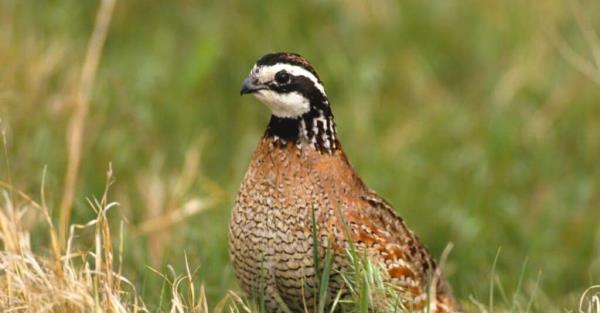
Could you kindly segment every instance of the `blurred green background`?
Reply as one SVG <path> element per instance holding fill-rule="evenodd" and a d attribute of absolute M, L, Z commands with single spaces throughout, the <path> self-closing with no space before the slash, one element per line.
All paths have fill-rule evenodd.
<path fill-rule="evenodd" d="M 518 296 L 526 300 L 534 294 L 536 308 L 574 308 L 583 290 L 600 280 L 600 47 L 595 41 L 600 29 L 600 2 L 591 0 L 393 1 L 191 1 L 118 0 L 94 85 L 85 129 L 82 162 L 72 221 L 80 224 L 95 216 L 85 198 L 102 195 L 109 161 L 117 178 L 109 196 L 121 206 L 111 214 L 117 231 L 119 221 L 125 219 L 125 271 L 146 297 L 158 303 L 162 280 L 147 265 L 164 271 L 168 263 L 178 272 L 184 271 L 184 252 L 193 268 L 199 266 L 196 277 L 205 282 L 211 306 L 232 289 L 237 289 L 227 255 L 227 225 L 234 197 L 253 150 L 268 121 L 269 111 L 255 99 L 239 97 L 239 86 L 257 58 L 270 51 L 300 52 L 313 63 L 325 84 L 335 114 L 342 143 L 350 159 L 367 184 L 389 200 L 437 257 L 449 242 L 455 244 L 447 263 L 449 278 L 459 299 L 487 301 L 494 257 L 501 246 L 496 270 L 497 302 L 511 302 L 522 270 L 525 278 Z M 67 0 L 61 1 L 5 0 L 0 2 L 0 116 L 7 138 L 8 162 L 0 162 L 0 178 L 33 195 L 38 195 L 45 165 L 47 201 L 57 217 L 67 159 L 67 133 L 82 64 L 98 6 L 96 1 Z M 40 219 L 30 222 L 40 235 L 32 239 L 39 248 L 48 246 Z M 200 201 L 209 207 L 169 223 L 164 218 L 194 208 Z"/>

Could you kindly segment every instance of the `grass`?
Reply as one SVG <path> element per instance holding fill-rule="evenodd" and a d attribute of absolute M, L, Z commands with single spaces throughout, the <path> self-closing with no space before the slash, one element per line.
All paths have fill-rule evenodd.
<path fill-rule="evenodd" d="M 106 189 L 100 199 L 87 199 L 88 203 L 96 218 L 84 224 L 70 224 L 66 247 L 63 253 L 58 245 L 59 234 L 51 219 L 45 201 L 45 191 L 41 190 L 41 204 L 35 201 L 24 193 L 5 185 L 2 191 L 3 201 L 0 206 L 0 237 L 4 246 L 0 256 L 0 289 L 4 292 L 0 296 L 0 309 L 17 312 L 152 312 L 132 281 L 123 274 L 123 251 L 129 248 L 123 240 L 123 222 L 116 239 L 108 221 L 109 211 L 117 210 L 119 203 L 109 201 L 109 187 L 113 182 L 112 169 L 108 169 Z M 327 299 L 326 295 L 332 268 L 332 250 L 326 249 L 323 261 L 316 253 L 315 264 L 323 264 L 319 274 L 318 296 L 313 308 L 305 312 L 334 312 L 338 307 L 344 312 L 410 312 L 402 307 L 394 286 L 386 283 L 386 270 L 379 264 L 370 262 L 365 255 L 361 255 L 351 246 L 347 251 L 349 264 L 353 265 L 349 272 L 340 273 L 349 291 L 349 297 L 341 298 L 341 290 L 334 299 Z M 257 304 L 250 302 L 232 291 L 222 298 L 213 309 L 209 309 L 205 285 L 195 280 L 196 270 L 192 270 L 186 255 L 184 273 L 178 275 L 171 266 L 167 275 L 153 268 L 147 268 L 164 281 L 158 305 L 164 312 L 191 312 L 195 313 L 212 312 L 265 312 L 263 288 Z M 31 237 L 25 226 L 27 218 L 42 218 L 46 225 L 50 245 L 54 253 L 49 255 L 42 252 L 32 250 Z M 582 295 L 579 301 L 580 312 L 600 312 L 598 286 L 590 286 Z M 473 299 L 474 307 L 465 303 L 468 312 L 494 312 L 494 261 L 490 288 L 490 303 L 487 309 L 479 302 Z M 499 308 L 501 312 L 531 312 L 531 299 L 526 306 L 513 298 L 512 307 Z M 76 245 L 86 231 L 92 236 L 93 245 Z M 282 301 L 283 312 L 290 312 Z"/>
<path fill-rule="evenodd" d="M 2 189 L 3 200 L 0 212 L 0 235 L 3 245 L 3 249 L 0 255 L 0 266 L 2 273 L 0 284 L 2 291 L 0 298 L 0 308 L 7 312 L 148 312 L 148 308 L 138 293 L 135 284 L 122 274 L 124 243 L 121 223 L 120 232 L 115 239 L 107 218 L 110 210 L 115 210 L 119 204 L 115 202 L 108 202 L 108 188 L 113 172 L 109 170 L 107 177 L 107 187 L 101 199 L 87 199 L 97 218 L 83 224 L 70 224 L 66 247 L 63 252 L 57 247 L 59 234 L 50 218 L 48 209 L 44 203 L 44 193 L 42 189 L 42 204 L 38 203 L 22 193 L 17 194 L 20 199 L 16 199 L 16 191 L 12 189 Z M 168 287 L 168 301 L 165 302 L 169 312 L 208 312 L 204 285 L 195 286 L 194 274 L 186 260 L 185 274 L 179 275 L 173 274 L 172 278 L 157 272 Z M 43 216 L 54 251 L 54 255 L 46 255 L 32 250 L 30 233 L 24 228 L 25 218 L 32 215 Z M 82 250 L 74 246 L 81 235 L 89 231 L 93 237 L 93 245 Z M 236 308 L 235 300 L 242 304 L 240 297 L 234 299 L 231 308 Z M 114 243 L 119 244 L 115 249 Z"/>
<path fill-rule="evenodd" d="M 302 53 L 315 64 L 328 91 L 344 148 L 363 179 L 391 203 L 436 256 L 451 242 L 455 245 L 445 264 L 451 284 L 466 308 L 474 311 L 541 312 L 579 309 L 580 299 L 591 299 L 600 275 L 600 164 L 599 48 L 600 4 L 593 0 L 549 0 L 542 3 L 511 0 L 479 2 L 390 1 L 220 2 L 116 0 L 102 48 L 88 48 L 101 28 L 97 18 L 101 2 L 68 0 L 48 2 L 7 0 L 0 3 L 0 127 L 5 141 L 0 176 L 4 190 L 2 251 L 16 271 L 1 271 L 3 283 L 23 281 L 41 289 L 30 300 L 50 298 L 43 277 L 53 282 L 66 273 L 74 273 L 63 285 L 68 300 L 72 289 L 81 290 L 80 305 L 107 304 L 117 297 L 130 310 L 171 311 L 175 302 L 203 309 L 205 298 L 209 310 L 225 309 L 231 299 L 243 311 L 235 282 L 227 256 L 227 224 L 233 200 L 252 151 L 268 120 L 268 111 L 254 100 L 238 98 L 238 87 L 254 60 L 267 51 L 288 50 Z M 115 246 L 112 269 L 96 266 L 96 226 L 75 233 L 72 249 L 82 255 L 66 255 L 67 226 L 94 221 L 116 231 L 100 243 Z M 109 162 L 115 175 L 107 203 L 119 203 L 104 219 L 85 199 L 103 199 Z M 108 277 L 120 283 L 114 293 L 102 289 Z M 19 289 L 3 288 L 3 297 Z M 44 183 L 44 197 L 37 196 Z M 59 218 L 69 209 L 69 218 Z"/>

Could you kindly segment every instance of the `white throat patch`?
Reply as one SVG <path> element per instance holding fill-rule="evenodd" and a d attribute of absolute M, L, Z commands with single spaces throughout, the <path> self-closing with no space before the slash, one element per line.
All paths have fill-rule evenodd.
<path fill-rule="evenodd" d="M 261 90 L 253 94 L 254 96 L 270 108 L 273 115 L 282 118 L 293 118 L 301 116 L 310 111 L 310 105 L 309 100 L 297 92 L 293 92 L 284 94 L 280 94 L 270 90 Z"/>

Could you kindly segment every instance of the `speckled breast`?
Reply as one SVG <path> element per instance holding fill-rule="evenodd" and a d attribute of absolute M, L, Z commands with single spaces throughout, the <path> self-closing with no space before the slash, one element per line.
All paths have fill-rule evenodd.
<path fill-rule="evenodd" d="M 292 311 L 303 312 L 303 303 L 312 303 L 313 289 L 316 285 L 313 255 L 312 222 L 312 208 L 317 210 L 317 222 L 321 230 L 328 219 L 328 211 L 323 208 L 332 208 L 330 191 L 323 186 L 328 177 L 323 177 L 311 153 L 319 153 L 299 150 L 294 146 L 285 149 L 277 148 L 263 141 L 255 153 L 253 160 L 244 178 L 233 209 L 230 227 L 230 255 L 236 276 L 242 288 L 253 297 L 257 298 L 263 288 L 268 312 L 278 312 L 280 305 L 278 301 L 283 300 Z M 337 284 L 334 280 L 330 287 L 334 290 Z"/>

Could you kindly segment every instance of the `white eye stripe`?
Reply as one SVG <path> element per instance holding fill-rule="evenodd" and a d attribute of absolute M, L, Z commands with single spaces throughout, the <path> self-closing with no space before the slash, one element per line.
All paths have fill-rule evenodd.
<path fill-rule="evenodd" d="M 324 87 L 322 85 L 316 77 L 316 76 L 309 71 L 299 66 L 282 63 L 278 63 L 274 65 L 265 65 L 261 66 L 258 73 L 258 77 L 261 82 L 265 82 L 273 80 L 276 73 L 282 70 L 284 70 L 290 74 L 296 76 L 302 76 L 307 78 L 312 81 L 316 88 L 324 95 L 325 95 Z"/>

